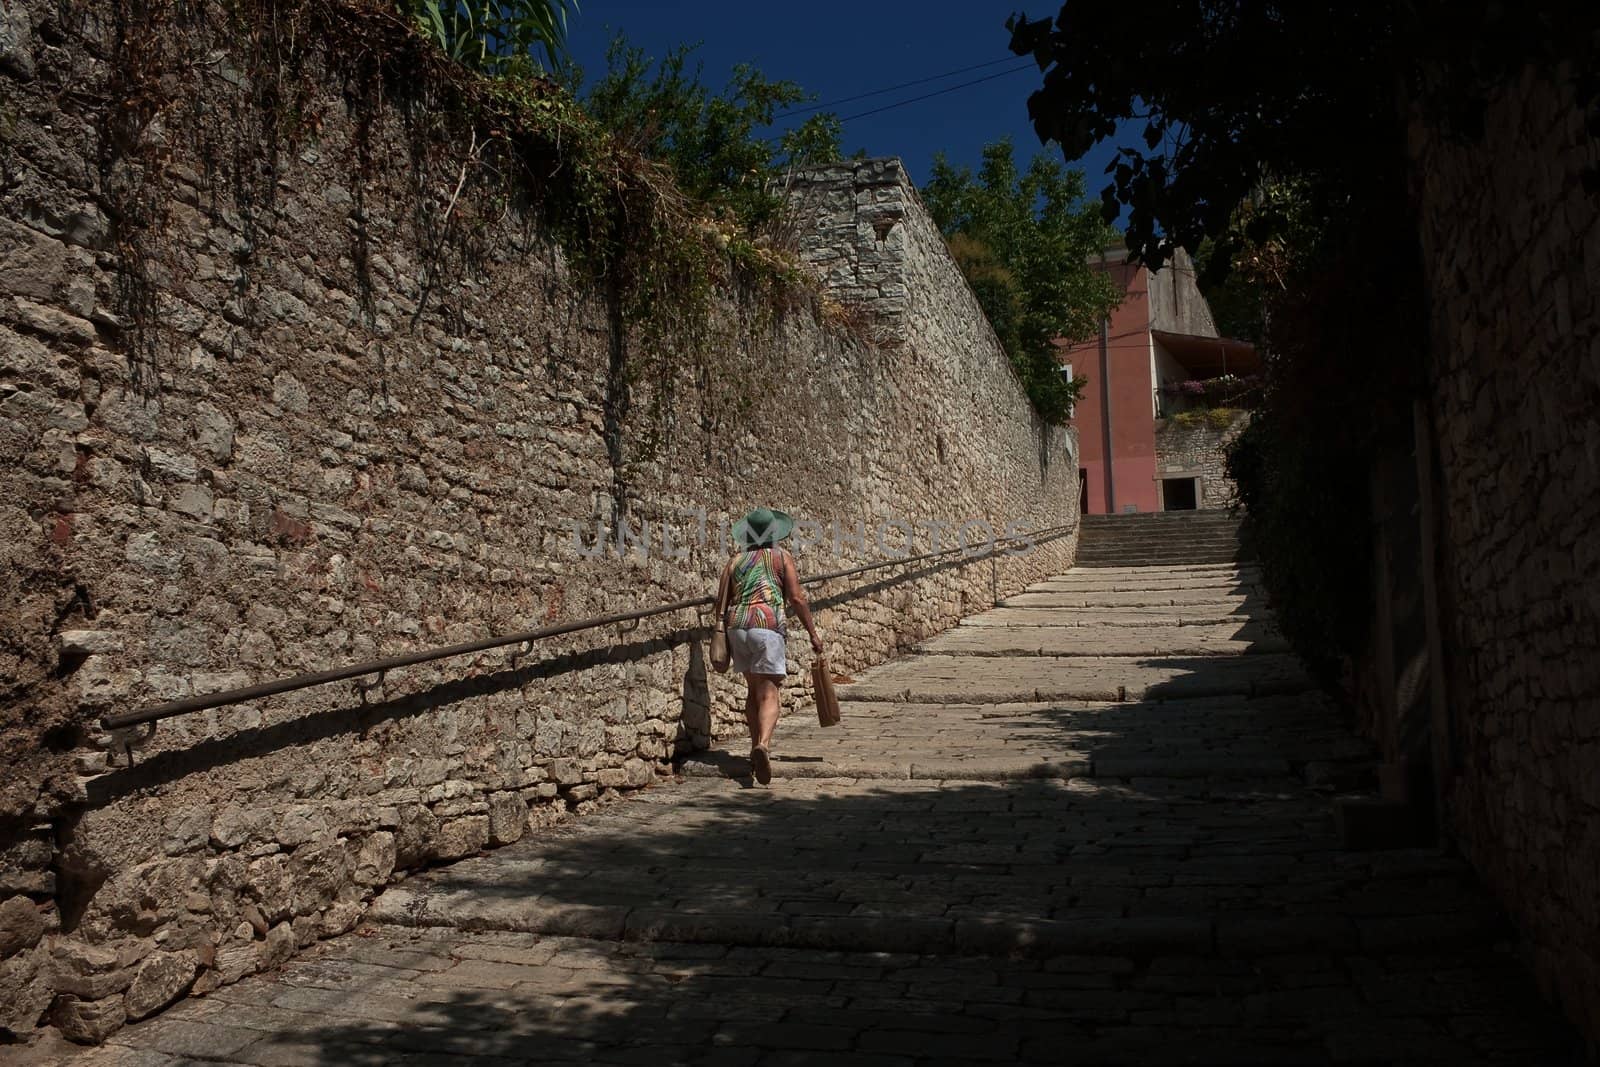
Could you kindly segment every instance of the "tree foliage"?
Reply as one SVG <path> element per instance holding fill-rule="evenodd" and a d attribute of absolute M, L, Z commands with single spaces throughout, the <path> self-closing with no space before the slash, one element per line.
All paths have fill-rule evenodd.
<path fill-rule="evenodd" d="M 986 145 L 978 172 L 951 166 L 942 154 L 935 157 L 931 177 L 922 190 L 923 198 L 1040 414 L 1052 421 L 1065 421 L 1085 379 L 1064 380 L 1053 343 L 1056 339 L 1083 340 L 1094 333 L 1102 317 L 1117 305 L 1119 295 L 1108 277 L 1090 266 L 1091 257 L 1103 251 L 1116 237 L 1084 196 L 1084 175 L 1040 155 L 1019 172 L 1010 140 Z"/>
<path fill-rule="evenodd" d="M 437 44 L 454 61 L 492 75 L 534 74 L 540 68 L 534 52 L 542 49 L 551 67 L 559 63 L 565 42 L 568 10 L 577 11 L 577 0 L 398 0 L 399 9 L 414 19 L 422 33 Z"/>
<path fill-rule="evenodd" d="M 833 161 L 841 156 L 842 127 L 836 114 L 818 113 L 773 141 L 758 132 L 772 124 L 779 110 L 809 103 L 814 97 L 792 81 L 770 79 L 749 64 L 739 64 L 721 92 L 714 93 L 702 83 L 703 66 L 690 63 L 697 45 L 678 45 L 657 63 L 619 34 L 608 49 L 606 74 L 585 90 L 581 68 L 569 68 L 565 78 L 593 117 L 642 154 L 669 162 L 683 190 L 702 202 L 725 209 L 747 225 L 756 227 L 773 219 L 783 206 L 777 182 L 790 167 Z"/>
<path fill-rule="evenodd" d="M 1581 100 L 1600 98 L 1600 7 L 1587 0 L 1552 0 L 1533 6 L 1470 0 L 1278 5 L 1202 0 L 1163 0 L 1136 7 L 1068 0 L 1053 20 L 1012 19 L 1012 50 L 1037 58 L 1044 81 L 1027 102 L 1037 133 L 1073 159 L 1129 122 L 1143 122 L 1143 147 L 1121 148 L 1101 196 L 1105 218 L 1127 209 L 1129 249 L 1148 266 L 1159 266 L 1179 246 L 1199 252 L 1202 285 L 1231 331 L 1263 341 L 1267 352 L 1264 406 L 1230 458 L 1286 635 L 1328 679 L 1342 657 L 1361 655 L 1368 614 L 1370 509 L 1367 479 L 1377 456 L 1402 437 L 1427 372 L 1422 272 L 1411 202 L 1405 124 L 1415 113 L 1465 139 L 1479 135 L 1487 94 L 1531 65 L 1577 80 Z"/>
<path fill-rule="evenodd" d="M 1124 147 L 1108 169 L 1113 179 L 1101 193 L 1108 220 L 1127 207 L 1129 246 L 1154 269 L 1178 246 L 1195 250 L 1203 239 L 1223 237 L 1262 181 L 1301 180 L 1304 202 L 1315 213 L 1353 216 L 1381 209 L 1380 227 L 1403 213 L 1406 192 L 1404 126 L 1407 102 L 1469 137 L 1479 133 L 1488 91 L 1531 63 L 1554 71 L 1569 61 L 1584 100 L 1600 94 L 1600 9 L 1589 0 L 1548 0 L 1536 5 L 1512 5 L 1490 0 L 1353 0 L 1349 3 L 1282 5 L 1201 0 L 1166 0 L 1136 7 L 1068 0 L 1054 20 L 1009 20 L 1014 52 L 1035 57 L 1045 77 L 1027 103 L 1037 133 L 1074 159 L 1130 121 L 1143 122 L 1144 150 Z M 1265 237 L 1272 220 L 1258 216 L 1251 241 Z"/>

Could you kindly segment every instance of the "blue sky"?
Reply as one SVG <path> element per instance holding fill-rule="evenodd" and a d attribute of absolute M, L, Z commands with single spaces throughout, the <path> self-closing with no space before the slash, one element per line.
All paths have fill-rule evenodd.
<path fill-rule="evenodd" d="M 976 167 L 983 145 L 1009 134 L 1022 164 L 1042 150 L 1060 159 L 1059 147 L 1041 145 L 1028 120 L 1025 100 L 1041 82 L 1036 67 L 1009 52 L 1005 20 L 1016 10 L 1036 19 L 1056 14 L 1059 2 L 1019 6 L 1019 0 L 883 0 L 849 3 L 827 0 L 806 5 L 730 3 L 713 0 L 692 4 L 653 3 L 642 0 L 579 0 L 583 7 L 569 22 L 569 51 L 591 81 L 605 71 L 604 55 L 614 30 L 624 30 L 631 43 L 657 58 L 676 44 L 702 42 L 697 52 L 706 85 L 719 90 L 734 64 L 749 61 L 770 78 L 794 80 L 826 102 L 993 61 L 996 65 L 831 108 L 843 117 L 991 75 L 999 76 L 937 97 L 845 122 L 844 150 L 900 157 L 919 186 L 928 178 L 934 153 L 942 150 L 953 163 Z M 1074 165 L 1085 171 L 1091 199 L 1107 182 L 1102 172 L 1115 147 L 1104 143 Z"/>

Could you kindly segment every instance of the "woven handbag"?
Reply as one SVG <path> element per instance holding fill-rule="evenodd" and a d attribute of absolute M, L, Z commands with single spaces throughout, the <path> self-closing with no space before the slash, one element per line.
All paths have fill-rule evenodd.
<path fill-rule="evenodd" d="M 813 661 L 812 673 L 819 723 L 822 727 L 837 725 L 841 719 L 839 703 L 826 657 L 819 654 Z"/>

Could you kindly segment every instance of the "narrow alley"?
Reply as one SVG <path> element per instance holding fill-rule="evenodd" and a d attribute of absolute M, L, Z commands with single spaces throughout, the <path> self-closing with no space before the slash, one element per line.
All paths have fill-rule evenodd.
<path fill-rule="evenodd" d="M 1504 948 L 1510 937 L 1462 861 L 1435 850 L 1343 851 L 1334 828 L 1332 798 L 1366 787 L 1371 757 L 1285 651 L 1249 566 L 1082 568 L 1043 582 L 846 685 L 843 727 L 819 730 L 811 706 L 790 701 L 776 744 L 772 787 L 752 786 L 737 736 L 682 767 L 683 776 L 508 847 L 415 876 L 383 892 L 355 933 L 316 945 L 278 971 L 251 977 L 121 1031 L 71 1063 L 159 1066 L 195 1061 L 250 1064 L 570 1063 L 903 1065 L 972 1063 L 1547 1064 L 1578 1062 L 1568 1027 L 1551 1014 Z"/>

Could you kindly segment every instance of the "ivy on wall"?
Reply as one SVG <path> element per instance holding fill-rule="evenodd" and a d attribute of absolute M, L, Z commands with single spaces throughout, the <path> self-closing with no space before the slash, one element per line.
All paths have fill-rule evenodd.
<path fill-rule="evenodd" d="M 127 344 L 154 361 L 161 345 L 149 268 L 162 261 L 171 145 L 181 141 L 214 163 L 214 183 L 229 189 L 248 229 L 253 218 L 271 208 L 282 163 L 319 137 L 323 85 L 341 86 L 360 138 L 353 166 L 366 178 L 396 164 L 374 141 L 382 115 L 398 116 L 404 124 L 412 225 L 423 261 L 424 301 L 448 301 L 452 285 L 488 253 L 492 229 L 514 209 L 539 221 L 559 244 L 568 261 L 612 307 L 617 326 L 652 341 L 650 352 L 692 362 L 705 352 L 714 296 L 729 292 L 770 309 L 805 305 L 823 314 L 814 282 L 785 251 L 754 239 L 735 219 L 717 218 L 680 187 L 669 164 L 650 158 L 591 116 L 569 90 L 547 77 L 504 64 L 488 75 L 456 61 L 423 32 L 413 14 L 356 0 L 105 0 L 111 39 L 109 96 L 123 106 L 100 108 L 106 195 L 114 230 Z M 241 92 L 219 103 L 205 87 L 222 68 Z M 626 378 L 665 370 L 626 359 L 617 372 Z"/>

